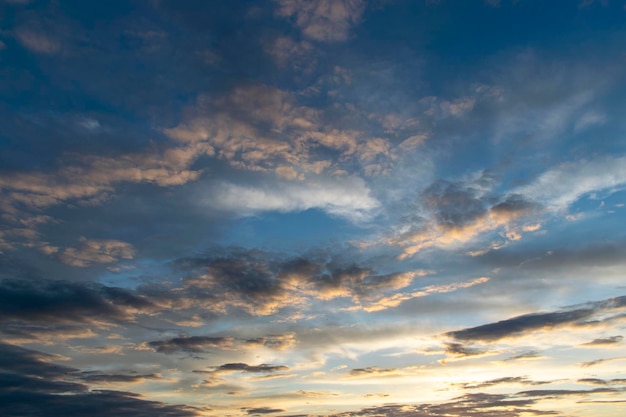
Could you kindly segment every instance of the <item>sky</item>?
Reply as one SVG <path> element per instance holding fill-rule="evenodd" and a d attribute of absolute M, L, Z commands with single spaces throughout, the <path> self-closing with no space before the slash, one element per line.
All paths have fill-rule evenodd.
<path fill-rule="evenodd" d="M 4 416 L 331 417 L 620 417 L 626 409 L 626 33 L 626 0 L 269 0 L 265 1 L 135 0 L 0 0 L 0 414 Z"/>

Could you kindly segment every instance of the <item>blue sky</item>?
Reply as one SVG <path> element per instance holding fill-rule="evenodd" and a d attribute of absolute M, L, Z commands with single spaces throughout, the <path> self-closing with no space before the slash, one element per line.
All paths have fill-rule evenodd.
<path fill-rule="evenodd" d="M 106 2 L 5 0 L 0 5 L 0 352 L 0 412 L 8 416 L 86 415 L 171 416 L 440 416 L 513 417 L 532 416 L 619 417 L 626 401 L 626 279 L 626 169 L 624 53 L 626 5 L 623 1 L 437 0 L 110 1 Z"/>

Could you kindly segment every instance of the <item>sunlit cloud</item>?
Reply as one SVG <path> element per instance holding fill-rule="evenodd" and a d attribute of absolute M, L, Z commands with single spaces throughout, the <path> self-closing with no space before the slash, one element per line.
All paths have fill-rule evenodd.
<path fill-rule="evenodd" d="M 81 237 L 80 241 L 82 245 L 78 248 L 66 248 L 60 255 L 61 261 L 69 265 L 77 267 L 84 267 L 99 263 L 109 264 L 117 261 L 120 259 L 132 259 L 135 255 L 135 249 L 128 243 L 115 240 L 89 240 Z"/>
<path fill-rule="evenodd" d="M 295 16 L 295 25 L 300 28 L 305 36 L 317 41 L 324 41 L 329 42 L 346 40 L 351 26 L 359 22 L 366 4 L 363 0 L 342 0 L 338 1 L 322 0 L 309 1 L 293 0 L 278 0 L 277 8 L 276 12 L 278 16 L 287 17 Z"/>

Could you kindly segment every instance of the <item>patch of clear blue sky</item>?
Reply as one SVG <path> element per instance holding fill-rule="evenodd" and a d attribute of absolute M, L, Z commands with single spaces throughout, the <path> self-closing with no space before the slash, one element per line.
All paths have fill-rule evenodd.
<path fill-rule="evenodd" d="M 353 223 L 341 217 L 330 215 L 320 209 L 309 209 L 304 211 L 283 213 L 273 212 L 261 213 L 233 221 L 224 236 L 219 240 L 219 244 L 239 246 L 285 252 L 302 252 L 311 248 L 332 246 L 344 243 L 344 237 L 349 236 L 356 239 L 366 236 L 368 229 Z"/>

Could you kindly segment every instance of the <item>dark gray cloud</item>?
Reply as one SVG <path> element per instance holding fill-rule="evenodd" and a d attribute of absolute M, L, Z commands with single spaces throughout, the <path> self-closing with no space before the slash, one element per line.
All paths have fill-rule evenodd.
<path fill-rule="evenodd" d="M 140 382 L 147 379 L 160 379 L 162 375 L 156 374 L 109 374 L 98 371 L 84 371 L 74 376 L 87 384 L 95 384 L 126 383 L 131 383 Z"/>
<path fill-rule="evenodd" d="M 461 343 L 445 343 L 445 352 L 450 355 L 463 357 L 466 356 L 474 356 L 486 353 L 486 350 L 481 349 L 467 346 Z"/>
<path fill-rule="evenodd" d="M 507 361 L 517 360 L 532 359 L 539 358 L 542 356 L 536 351 L 527 351 L 529 352 L 524 352 L 505 359 Z"/>
<path fill-rule="evenodd" d="M 156 415 L 170 417 L 191 417 L 199 414 L 191 407 L 164 404 L 159 402 L 142 400 L 139 394 L 117 391 L 90 390 L 88 385 L 70 381 L 81 371 L 51 362 L 55 356 L 6 344 L 0 342 L 0 396 L 0 414 L 8 416 L 31 417 L 39 417 L 55 415 L 72 416 L 81 416 L 88 415 L 98 417 L 114 415 L 123 415 L 131 417 L 146 417 Z"/>
<path fill-rule="evenodd" d="M 156 311 L 158 305 L 171 305 L 173 310 L 201 311 L 202 318 L 220 315 L 237 308 L 247 313 L 264 315 L 286 307 L 302 308 L 306 297 L 329 299 L 339 297 L 351 297 L 363 303 L 409 284 L 414 277 L 409 273 L 374 274 L 370 268 L 323 253 L 291 257 L 256 251 L 226 248 L 216 250 L 216 255 L 203 258 L 187 258 L 179 261 L 175 266 L 189 276 L 182 281 L 182 288 L 176 288 L 177 283 L 156 285 L 146 284 L 133 291 L 99 284 L 39 279 L 7 279 L 0 281 L 0 313 L 16 322 L 3 330 L 28 337 L 29 331 L 36 331 L 38 324 L 46 323 L 59 327 L 74 323 L 90 322 L 96 319 L 107 322 L 138 319 L 138 314 Z M 226 346 L 230 340 L 200 336 L 174 338 L 169 341 L 152 341 L 149 346 L 163 353 L 178 351 L 199 351 L 205 348 Z M 279 335 L 239 340 L 237 345 L 264 346 L 282 350 L 293 343 L 289 339 Z M 172 319 L 171 312 L 163 312 L 159 318 Z M 52 327 L 38 327 L 49 334 Z"/>
<path fill-rule="evenodd" d="M 522 196 L 518 194 L 512 194 L 502 201 L 494 205 L 490 209 L 491 213 L 500 216 L 517 216 L 520 214 L 527 214 L 539 208 L 536 204 L 527 200 Z"/>
<path fill-rule="evenodd" d="M 579 365 L 582 367 L 589 367 L 604 363 L 611 361 L 622 360 L 626 359 L 626 357 L 613 357 L 611 358 L 602 358 L 590 361 L 585 362 L 581 362 Z"/>
<path fill-rule="evenodd" d="M 176 293 L 191 303 L 201 305 L 207 310 L 217 312 L 221 314 L 233 308 L 240 308 L 251 314 L 262 315 L 270 314 L 282 308 L 300 308 L 305 301 L 305 297 L 328 299 L 339 297 L 351 297 L 366 304 L 385 293 L 409 285 L 413 277 L 410 273 L 375 274 L 371 267 L 360 265 L 339 255 L 332 255 L 323 251 L 314 252 L 294 257 L 260 251 L 237 248 L 215 248 L 212 254 L 202 257 L 185 258 L 177 261 L 174 265 L 188 275 L 183 282 L 183 288 Z"/>
<path fill-rule="evenodd" d="M 350 372 L 350 376 L 358 377 L 369 376 L 378 376 L 392 374 L 398 371 L 394 368 L 385 369 L 374 366 L 373 367 L 359 368 L 352 369 Z"/>
<path fill-rule="evenodd" d="M 454 229 L 475 223 L 485 216 L 489 215 L 504 219 L 514 219 L 523 215 L 529 214 L 538 208 L 537 204 L 527 201 L 523 196 L 515 194 L 503 197 L 491 192 L 496 180 L 491 172 L 483 172 L 481 177 L 473 181 L 458 181 L 454 182 L 443 180 L 436 181 L 423 191 L 421 196 L 426 208 L 430 210 L 439 226 Z"/>
<path fill-rule="evenodd" d="M 561 311 L 542 313 L 527 314 L 496 322 L 446 333 L 445 335 L 458 341 L 447 345 L 452 354 L 458 348 L 463 353 L 464 346 L 457 342 L 494 342 L 505 338 L 519 336 L 535 331 L 556 328 L 564 326 L 590 326 L 611 320 L 615 317 L 600 317 L 600 313 L 609 313 L 623 309 L 626 305 L 626 296 L 620 296 L 604 300 L 587 303 L 570 307 Z M 601 340 L 601 344 L 608 343 L 618 343 L 621 339 L 610 338 L 606 340 Z"/>
<path fill-rule="evenodd" d="M 369 417 L 385 416 L 390 417 L 464 417 L 508 417 L 537 416 L 557 414 L 554 410 L 540 410 L 531 408 L 537 401 L 529 398 L 517 398 L 513 396 L 478 393 L 455 398 L 450 401 L 438 404 L 402 405 L 385 405 L 332 415 L 331 417 L 346 417 L 350 416 Z"/>
<path fill-rule="evenodd" d="M 50 323 L 56 325 L 64 323 L 87 322 L 94 319 L 109 321 L 129 320 L 133 312 L 142 310 L 147 311 L 152 309 L 153 305 L 143 297 L 125 289 L 109 287 L 93 283 L 89 284 L 60 281 L 36 280 L 17 280 L 5 279 L 0 282 L 0 314 L 5 319 L 36 323 Z"/>
<path fill-rule="evenodd" d="M 611 337 L 595 339 L 590 342 L 584 343 L 583 346 L 599 346 L 614 345 L 619 343 L 623 340 L 623 336 L 619 335 L 615 336 L 611 336 Z"/>
<path fill-rule="evenodd" d="M 286 366 L 282 365 L 270 365 L 266 364 L 254 365 L 249 365 L 245 363 L 228 363 L 212 368 L 212 370 L 205 372 L 220 374 L 218 373 L 233 372 L 258 373 L 271 373 L 285 371 L 289 370 L 290 368 Z"/>
<path fill-rule="evenodd" d="M 614 358 L 600 358 L 602 359 L 598 359 L 590 361 L 580 363 L 580 366 L 583 367 L 589 367 L 593 366 L 609 361 L 616 359 Z"/>
<path fill-rule="evenodd" d="M 614 379 L 608 380 L 596 378 L 585 378 L 577 380 L 578 383 L 581 383 L 593 385 L 626 385 L 626 379 Z"/>
<path fill-rule="evenodd" d="M 0 356 L 0 368 L 6 372 L 11 372 L 24 377 L 37 377 L 48 381 L 56 379 L 63 375 L 77 370 L 73 368 L 60 365 L 51 365 L 50 363 L 56 356 L 37 351 L 23 348 L 10 344 L 0 343 L 0 351 L 3 353 Z M 81 388 L 77 384 L 77 389 Z"/>
<path fill-rule="evenodd" d="M 517 395 L 528 397 L 546 397 L 550 398 L 568 396 L 572 396 L 594 394 L 601 394 L 623 392 L 625 389 L 617 388 L 597 388 L 590 390 L 567 390 L 563 389 L 559 390 L 533 390 L 518 392 Z"/>
<path fill-rule="evenodd" d="M 440 225 L 446 227 L 457 227 L 466 225 L 475 221 L 486 213 L 488 206 L 488 202 L 483 199 L 481 190 L 464 183 L 457 183 L 440 180 L 431 185 L 422 193 L 422 197 L 428 209 L 434 213 L 435 218 Z"/>
<path fill-rule="evenodd" d="M 401 223 L 401 232 L 390 238 L 388 243 L 404 247 L 402 258 L 412 257 L 424 249 L 436 247 L 446 247 L 452 242 L 468 243 L 473 242 L 478 243 L 480 249 L 467 253 L 475 255 L 485 252 L 490 248 L 504 246 L 506 242 L 519 240 L 523 233 L 540 228 L 539 224 L 530 225 L 526 224 L 541 212 L 541 206 L 527 200 L 523 195 L 502 193 L 498 188 L 498 176 L 488 170 L 483 170 L 474 178 L 451 181 L 438 179 L 422 190 L 415 202 L 406 205 L 417 213 L 412 216 L 405 216 Z M 493 238 L 498 231 L 497 241 L 486 243 L 485 238 Z M 408 207 L 401 207 L 405 213 Z"/>
<path fill-rule="evenodd" d="M 230 387 L 228 384 L 224 384 L 225 380 L 220 375 L 234 373 L 263 374 L 263 375 L 255 377 L 256 380 L 260 380 L 277 378 L 285 376 L 285 374 L 280 374 L 280 372 L 289 370 L 290 368 L 284 365 L 271 365 L 267 364 L 251 365 L 244 363 L 228 363 L 212 367 L 207 370 L 194 370 L 193 372 L 197 374 L 206 374 L 207 378 L 203 382 L 206 386 L 210 386 L 212 389 Z"/>
<path fill-rule="evenodd" d="M 560 312 L 529 314 L 516 317 L 498 322 L 446 333 L 446 335 L 458 340 L 465 341 L 496 341 L 508 337 L 520 335 L 529 332 L 541 329 L 553 328 L 564 325 L 578 323 L 593 316 L 595 310 L 591 309 L 580 309 L 570 311 Z"/>
<path fill-rule="evenodd" d="M 455 384 L 465 389 L 477 389 L 495 386 L 497 385 L 508 384 L 535 385 L 542 385 L 551 383 L 553 381 L 536 381 L 530 380 L 525 377 L 503 377 L 482 382 L 478 383 L 467 383 Z"/>
<path fill-rule="evenodd" d="M 245 410 L 248 415 L 267 414 L 277 413 L 286 411 L 287 410 L 268 407 L 260 407 L 256 408 L 244 408 L 241 410 Z"/>
<path fill-rule="evenodd" d="M 283 335 L 270 335 L 261 337 L 251 338 L 243 340 L 243 346 L 253 348 L 263 346 L 272 349 L 279 350 L 283 350 L 290 347 L 295 343 L 295 339 L 293 334 L 285 334 Z"/>
<path fill-rule="evenodd" d="M 4 323 L 1 332 L 7 340 L 14 339 L 22 340 L 29 339 L 34 340 L 50 338 L 63 338 L 68 339 L 76 337 L 82 337 L 91 335 L 89 327 L 85 326 L 84 323 L 57 324 L 46 322 L 38 323 L 13 321 Z"/>
<path fill-rule="evenodd" d="M 160 341 L 154 341 L 148 342 L 148 346 L 161 353 L 188 352 L 201 352 L 207 349 L 215 348 L 219 349 L 232 348 L 235 339 L 228 337 L 193 336 L 192 336 L 187 337 L 176 337 L 168 340 Z"/>
<path fill-rule="evenodd" d="M 286 334 L 282 335 L 273 335 L 251 338 L 237 338 L 229 336 L 180 336 L 165 340 L 155 341 L 150 341 L 146 345 L 158 352 L 169 354 L 180 352 L 197 353 L 213 349 L 228 350 L 244 349 L 261 347 L 265 347 L 276 350 L 282 350 L 290 347 L 295 343 L 294 334 Z"/>

